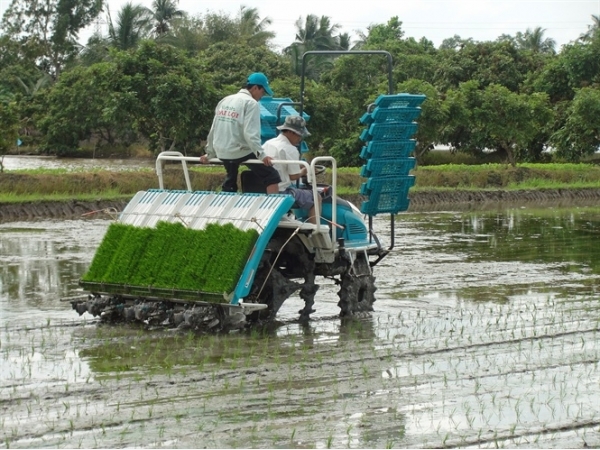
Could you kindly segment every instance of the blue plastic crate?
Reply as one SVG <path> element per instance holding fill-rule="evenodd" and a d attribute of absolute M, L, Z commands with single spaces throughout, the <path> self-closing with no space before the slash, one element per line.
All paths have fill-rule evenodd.
<path fill-rule="evenodd" d="M 268 140 L 277 136 L 278 135 L 278 131 L 275 126 L 272 126 L 267 123 L 261 121 L 261 143 L 263 144 Z"/>
<path fill-rule="evenodd" d="M 388 140 L 409 139 L 417 131 L 417 123 L 411 122 L 413 123 L 373 123 L 368 128 L 364 129 L 359 138 L 364 141 L 379 140 Z"/>
<path fill-rule="evenodd" d="M 363 202 L 360 209 L 363 214 L 374 216 L 381 213 L 386 213 L 395 214 L 402 211 L 406 211 L 409 207 L 410 203 L 410 198 L 399 198 L 391 194 L 384 194 L 378 198 L 377 201 L 369 200 Z"/>
<path fill-rule="evenodd" d="M 388 159 L 403 158 L 411 155 L 416 145 L 416 140 L 406 139 L 404 140 L 374 141 L 369 142 L 361 149 L 360 157 L 364 160 L 374 158 Z"/>
<path fill-rule="evenodd" d="M 414 185 L 415 178 L 412 174 L 407 176 L 389 177 L 381 177 L 369 178 L 361 187 L 360 193 L 369 197 L 361 206 L 361 210 L 364 214 L 373 215 L 380 213 L 395 213 L 406 210 L 409 204 L 408 193 L 409 189 Z"/>
<path fill-rule="evenodd" d="M 366 113 L 361 117 L 360 122 L 364 124 L 378 123 L 395 121 L 396 122 L 412 122 L 420 116 L 421 112 L 421 108 L 405 107 L 407 108 L 385 108 L 377 107 L 370 113 Z"/>
<path fill-rule="evenodd" d="M 419 107 L 423 102 L 426 98 L 426 96 L 421 94 L 417 94 L 399 93 L 400 94 L 386 95 L 380 95 L 374 102 L 376 106 L 384 108 L 396 108 L 415 107 Z"/>
<path fill-rule="evenodd" d="M 360 194 L 369 196 L 373 198 L 383 193 L 395 193 L 399 195 L 404 194 L 405 197 L 408 189 L 414 185 L 415 179 L 415 175 L 405 175 L 407 176 L 387 177 L 375 177 L 369 178 L 366 182 L 362 183 L 360 190 Z"/>
<path fill-rule="evenodd" d="M 277 110 L 282 103 L 294 103 L 290 98 L 284 98 L 262 97 L 259 103 L 260 108 L 261 122 L 264 121 L 277 126 Z M 293 105 L 285 105 L 281 107 L 279 125 L 283 123 L 287 115 L 300 115 Z M 303 111 L 302 117 L 308 122 L 310 120 L 310 116 Z"/>
<path fill-rule="evenodd" d="M 281 107 L 279 124 L 277 121 L 277 110 L 282 103 L 292 103 L 292 100 L 288 98 L 284 98 L 262 97 L 259 102 L 261 119 L 261 143 L 264 143 L 268 140 L 275 137 L 279 134 L 277 127 L 284 122 L 285 118 L 289 115 L 299 115 L 293 105 L 285 105 Z M 303 140 L 300 146 L 300 153 L 307 153 L 309 150 L 307 145 Z M 310 116 L 303 111 L 302 117 L 308 122 L 310 120 Z"/>
<path fill-rule="evenodd" d="M 408 158 L 388 159 L 369 159 L 366 164 L 362 166 L 360 175 L 365 178 L 374 177 L 408 175 L 410 171 L 415 167 L 416 159 L 412 157 Z"/>

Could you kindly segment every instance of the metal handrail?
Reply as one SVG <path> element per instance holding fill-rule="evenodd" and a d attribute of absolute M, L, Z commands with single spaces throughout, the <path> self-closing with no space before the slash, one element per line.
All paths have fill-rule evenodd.
<path fill-rule="evenodd" d="M 299 102 L 283 102 L 279 104 L 278 105 L 276 113 L 276 123 L 277 125 L 281 125 L 280 121 L 281 117 L 281 111 L 284 106 L 299 106 L 302 104 Z"/>
<path fill-rule="evenodd" d="M 307 56 L 314 55 L 327 55 L 331 56 L 340 55 L 338 56 L 347 55 L 383 55 L 387 57 L 388 69 L 388 94 L 392 95 L 394 90 L 393 79 L 393 63 L 392 56 L 388 51 L 380 50 L 353 50 L 347 51 L 341 50 L 339 51 L 309 51 L 304 53 L 302 57 L 301 79 L 300 96 L 300 115 L 302 115 L 303 109 L 304 90 L 305 84 L 305 78 L 306 62 Z"/>
<path fill-rule="evenodd" d="M 299 164 L 307 169 L 307 182 L 312 185 L 313 200 L 315 205 L 316 225 L 318 233 L 323 226 L 320 222 L 321 212 L 321 206 L 319 199 L 318 187 L 316 182 L 316 166 L 319 161 L 330 161 L 332 164 L 332 182 L 331 186 L 332 192 L 332 245 L 335 245 L 336 227 L 335 225 L 337 220 L 336 207 L 337 200 L 336 196 L 337 190 L 337 166 L 334 157 L 322 156 L 313 159 L 310 164 L 302 160 L 293 161 L 287 160 L 280 160 L 272 159 L 273 163 L 288 165 L 295 164 Z M 159 154 L 156 160 L 156 171 L 159 181 L 159 188 L 164 190 L 163 169 L 163 165 L 164 161 L 181 161 L 182 167 L 186 183 L 187 190 L 192 191 L 187 162 L 200 163 L 199 158 L 184 156 L 181 152 L 171 151 L 167 151 Z M 263 164 L 262 160 L 254 159 L 249 159 L 242 164 Z M 209 159 L 210 164 L 222 164 L 221 160 L 217 158 Z"/>

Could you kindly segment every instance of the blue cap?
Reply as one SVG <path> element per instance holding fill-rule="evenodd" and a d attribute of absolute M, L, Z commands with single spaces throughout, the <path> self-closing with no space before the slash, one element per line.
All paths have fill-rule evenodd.
<path fill-rule="evenodd" d="M 261 86 L 263 87 L 265 91 L 269 96 L 273 96 L 273 92 L 270 87 L 268 80 L 265 74 L 260 72 L 256 72 L 248 76 L 247 83 L 249 84 Z"/>

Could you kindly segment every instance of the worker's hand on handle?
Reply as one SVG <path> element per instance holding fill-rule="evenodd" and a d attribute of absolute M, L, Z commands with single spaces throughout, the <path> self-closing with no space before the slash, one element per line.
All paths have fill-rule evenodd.
<path fill-rule="evenodd" d="M 267 166 L 272 166 L 273 164 L 272 162 L 273 158 L 269 156 L 265 156 L 262 160 L 264 165 Z"/>
<path fill-rule="evenodd" d="M 205 154 L 200 157 L 200 163 L 205 164 L 207 164 L 209 161 L 208 156 Z"/>

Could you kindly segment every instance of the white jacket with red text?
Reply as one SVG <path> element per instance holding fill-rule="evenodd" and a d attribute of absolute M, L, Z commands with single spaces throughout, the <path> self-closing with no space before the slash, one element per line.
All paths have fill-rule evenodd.
<path fill-rule="evenodd" d="M 258 102 L 254 100 L 247 89 L 242 89 L 237 93 L 223 98 L 216 107 L 215 114 L 207 142 L 206 153 L 209 158 L 229 159 L 229 160 L 241 158 L 251 153 L 259 160 L 265 157 L 261 144 L 260 108 Z"/>

